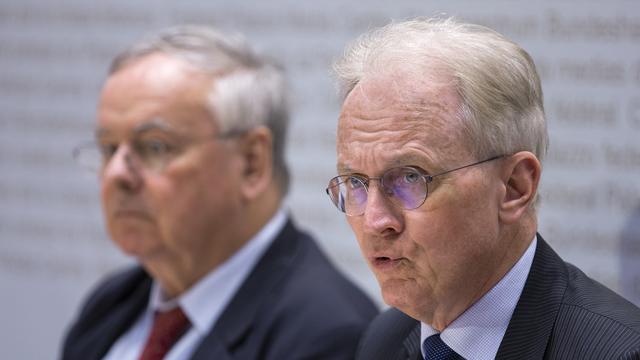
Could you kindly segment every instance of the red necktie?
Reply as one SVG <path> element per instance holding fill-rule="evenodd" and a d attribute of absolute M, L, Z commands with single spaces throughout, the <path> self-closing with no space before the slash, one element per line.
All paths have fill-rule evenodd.
<path fill-rule="evenodd" d="M 187 330 L 190 326 L 190 322 L 179 306 L 169 311 L 155 313 L 153 326 L 142 353 L 139 360 L 161 360 L 167 354 L 170 349 Z"/>

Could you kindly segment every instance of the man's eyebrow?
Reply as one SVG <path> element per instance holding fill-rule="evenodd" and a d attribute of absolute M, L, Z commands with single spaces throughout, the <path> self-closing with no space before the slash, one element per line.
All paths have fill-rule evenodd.
<path fill-rule="evenodd" d="M 148 131 L 153 130 L 157 130 L 174 131 L 175 129 L 171 126 L 164 120 L 159 118 L 154 118 L 147 122 L 137 125 L 133 130 L 133 134 L 139 134 Z"/>
<path fill-rule="evenodd" d="M 143 123 L 138 125 L 133 129 L 132 134 L 136 135 L 148 131 L 153 130 L 176 131 L 176 129 L 168 124 L 165 120 L 159 118 L 155 118 Z M 100 127 L 95 130 L 95 137 L 99 138 L 111 135 L 114 132 L 110 129 L 102 127 Z"/>
<path fill-rule="evenodd" d="M 384 169 L 386 170 L 391 168 L 407 166 L 413 166 L 418 167 L 424 170 L 427 168 L 431 168 L 433 163 L 431 159 L 425 155 L 409 154 L 404 154 L 389 160 L 385 164 Z M 349 164 L 339 163 L 337 166 L 338 174 L 349 174 L 358 172 L 349 166 Z"/>
<path fill-rule="evenodd" d="M 354 173 L 353 169 L 348 165 L 346 164 L 338 164 L 336 168 L 337 168 L 338 175 L 339 174 L 347 174 Z"/>
<path fill-rule="evenodd" d="M 423 155 L 409 154 L 405 154 L 407 155 L 402 155 L 391 160 L 387 165 L 387 167 L 415 166 L 423 167 L 423 166 L 431 163 L 430 159 Z"/>

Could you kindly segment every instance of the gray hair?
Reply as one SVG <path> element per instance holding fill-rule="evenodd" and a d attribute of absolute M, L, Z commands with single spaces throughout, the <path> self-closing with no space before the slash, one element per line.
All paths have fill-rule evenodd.
<path fill-rule="evenodd" d="M 344 98 L 366 76 L 378 74 L 393 65 L 409 71 L 414 78 L 419 79 L 434 76 L 429 71 L 442 70 L 452 78 L 461 101 L 458 115 L 463 125 L 463 131 L 470 139 L 471 151 L 480 158 L 510 154 L 520 151 L 531 151 L 542 161 L 547 151 L 548 139 L 540 80 L 532 59 L 524 49 L 493 30 L 479 25 L 461 23 L 454 19 L 419 18 L 399 23 L 392 23 L 364 34 L 346 49 L 344 56 L 333 65 Z"/>
<path fill-rule="evenodd" d="M 191 25 L 186 25 L 166 29 L 131 46 L 113 60 L 109 71 L 110 75 L 133 61 L 153 53 L 164 53 L 183 60 L 215 78 L 214 84 L 208 95 L 211 111 L 222 134 L 240 133 L 259 126 L 267 126 L 273 134 L 273 154 L 274 176 L 283 195 L 289 190 L 289 173 L 285 159 L 285 144 L 289 113 L 287 87 L 283 69 L 270 59 L 261 56 L 254 52 L 245 39 L 240 34 L 224 34 L 210 27 Z"/>

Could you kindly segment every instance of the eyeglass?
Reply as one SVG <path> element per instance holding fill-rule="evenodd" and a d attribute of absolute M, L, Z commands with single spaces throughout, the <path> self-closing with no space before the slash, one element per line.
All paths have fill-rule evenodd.
<path fill-rule="evenodd" d="M 126 142 L 132 155 L 128 160 L 146 170 L 157 173 L 161 172 L 172 160 L 189 146 L 211 141 L 223 140 L 239 136 L 245 132 L 241 131 L 232 131 L 226 133 L 207 137 L 180 144 L 156 138 L 143 138 L 131 140 Z M 102 143 L 98 141 L 93 141 L 75 147 L 72 151 L 73 157 L 80 166 L 90 171 L 97 172 L 101 171 L 111 160 L 118 150 L 122 143 Z"/>
<path fill-rule="evenodd" d="M 500 155 L 432 175 L 424 174 L 422 170 L 416 167 L 410 166 L 391 168 L 384 172 L 381 177 L 370 177 L 359 174 L 338 175 L 330 180 L 326 191 L 335 206 L 342 212 L 349 216 L 358 216 L 364 214 L 368 196 L 369 183 L 373 180 L 379 181 L 381 190 L 393 203 L 402 208 L 409 210 L 419 208 L 425 201 L 428 194 L 428 184 L 432 182 L 435 177 L 504 157 L 504 155 Z"/>

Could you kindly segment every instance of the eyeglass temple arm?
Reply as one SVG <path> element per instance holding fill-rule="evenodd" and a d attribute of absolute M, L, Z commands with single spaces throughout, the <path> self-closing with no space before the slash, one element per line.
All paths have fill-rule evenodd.
<path fill-rule="evenodd" d="M 487 162 L 495 160 L 506 156 L 504 155 L 499 155 L 477 162 L 459 167 L 452 169 L 436 174 L 427 176 L 427 180 L 430 181 L 435 177 L 443 175 L 452 172 L 466 168 L 477 165 Z"/>

